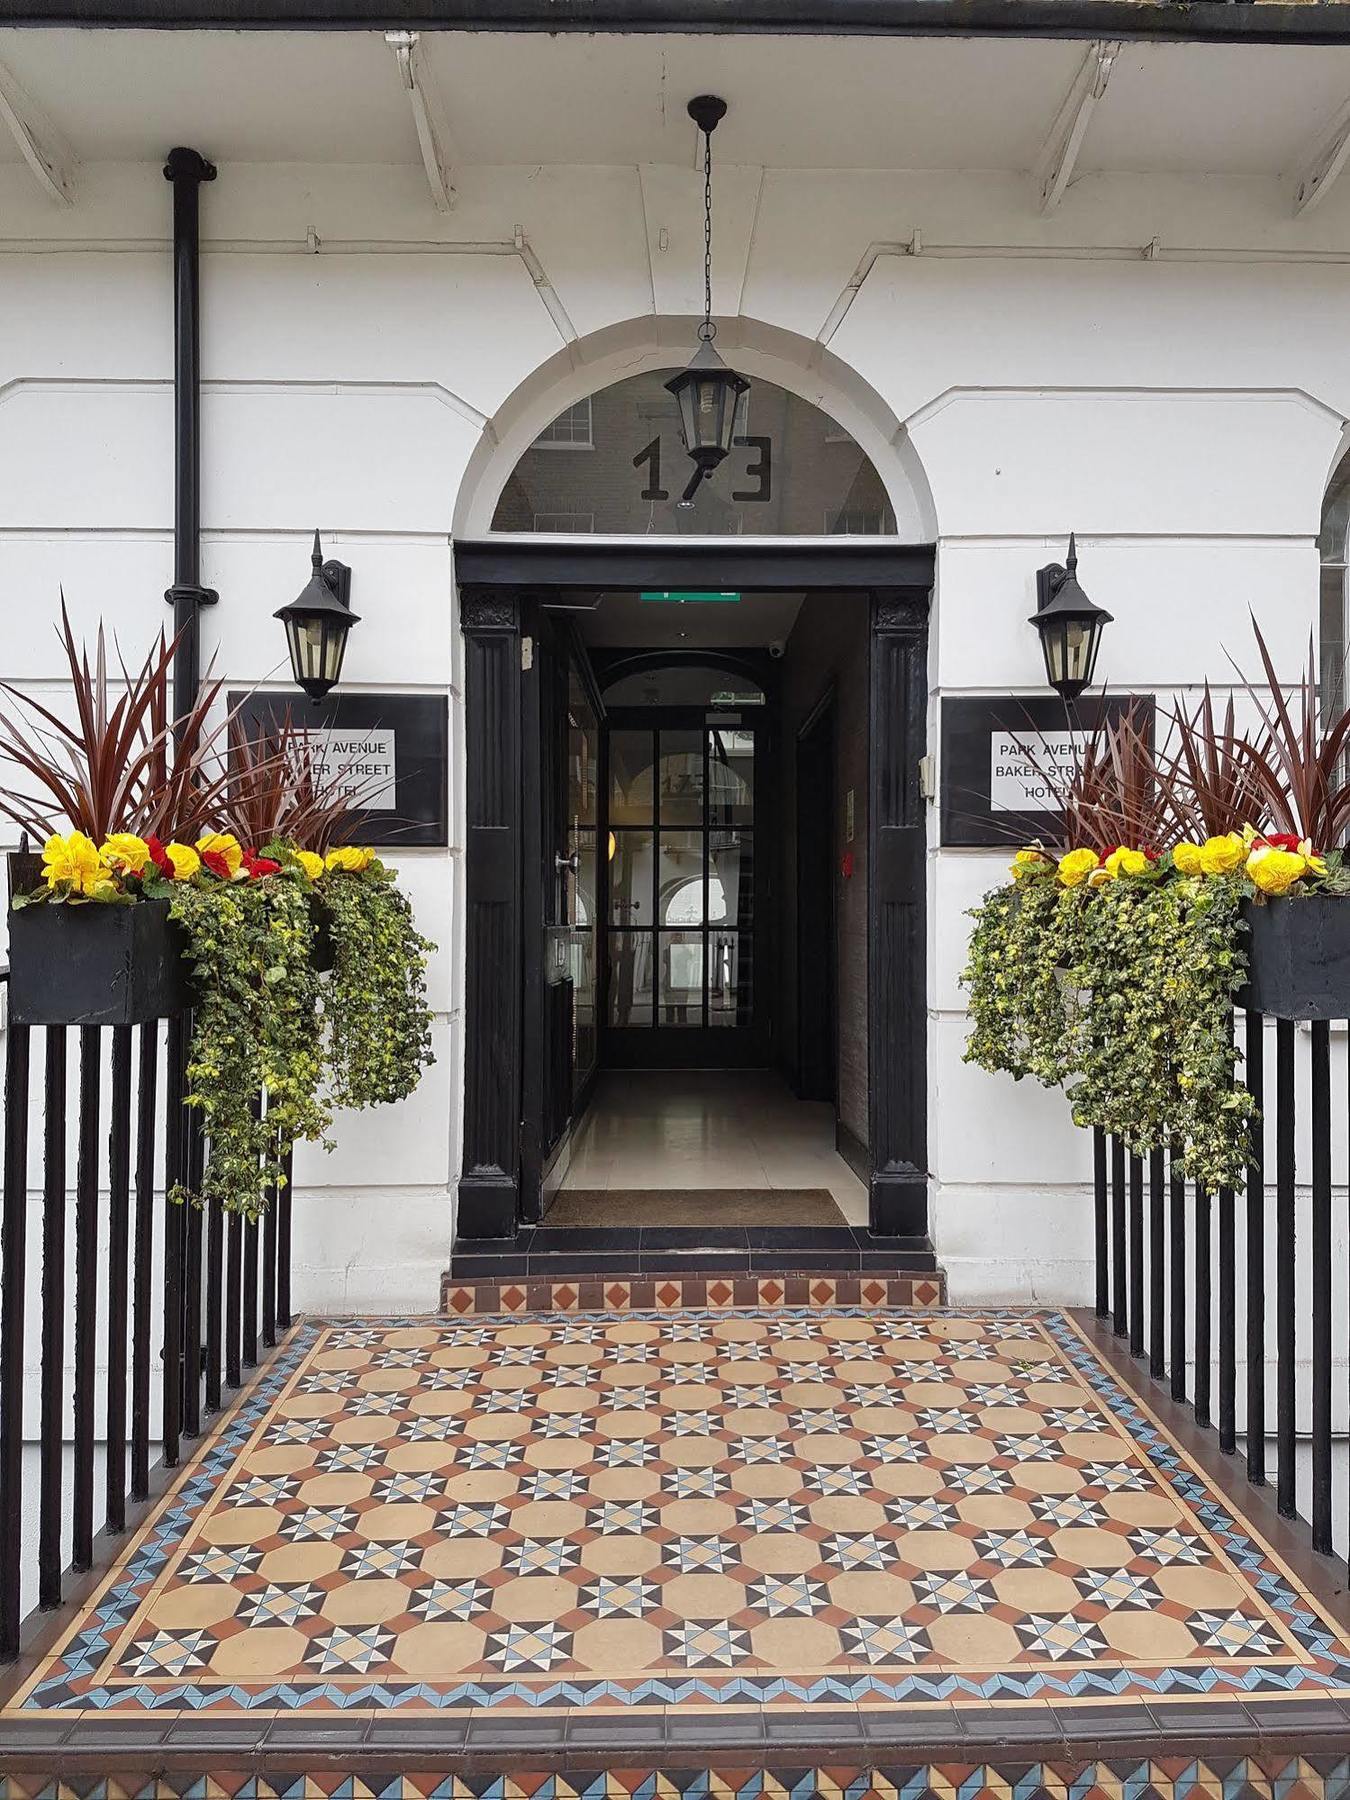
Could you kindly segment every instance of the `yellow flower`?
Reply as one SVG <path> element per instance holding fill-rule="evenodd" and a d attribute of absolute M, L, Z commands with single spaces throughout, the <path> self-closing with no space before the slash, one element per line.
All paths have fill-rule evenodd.
<path fill-rule="evenodd" d="M 374 857 L 374 853 L 371 849 L 352 846 L 344 846 L 328 851 L 325 861 L 326 868 L 331 871 L 361 872 L 368 868 Z"/>
<path fill-rule="evenodd" d="M 1308 860 L 1300 853 L 1269 845 L 1258 844 L 1252 850 L 1246 861 L 1246 871 L 1253 882 L 1262 892 L 1272 895 L 1284 895 L 1295 882 L 1309 871 Z"/>
<path fill-rule="evenodd" d="M 165 853 L 172 867 L 172 879 L 181 881 L 189 879 L 201 869 L 201 860 L 197 851 L 190 846 L 174 841 L 165 846 Z"/>
<path fill-rule="evenodd" d="M 65 838 L 56 833 L 45 842 L 43 854 L 43 874 L 50 891 L 64 889 L 70 893 L 109 899 L 116 891 L 113 873 L 92 840 L 78 830 Z"/>
<path fill-rule="evenodd" d="M 99 853 L 114 870 L 141 875 L 150 859 L 149 847 L 143 839 L 133 833 L 122 832 L 111 834 L 101 848 Z"/>
<path fill-rule="evenodd" d="M 1312 844 L 1307 838 L 1299 841 L 1298 850 L 1305 860 L 1309 872 L 1322 876 L 1327 873 L 1327 866 L 1324 858 L 1314 851 Z"/>
<path fill-rule="evenodd" d="M 1087 848 L 1081 848 L 1068 852 L 1060 861 L 1058 867 L 1058 879 L 1064 885 L 1072 887 L 1080 884 L 1098 866 L 1098 857 L 1096 852 Z"/>
<path fill-rule="evenodd" d="M 323 874 L 325 865 L 323 857 L 316 853 L 304 850 L 296 850 L 295 859 L 310 881 L 315 881 Z"/>
<path fill-rule="evenodd" d="M 1049 862 L 1046 854 L 1038 847 L 1017 850 L 1010 868 L 1013 878 L 1021 878 L 1043 871 Z"/>
<path fill-rule="evenodd" d="M 196 848 L 199 853 L 215 853 L 221 856 L 229 869 L 230 877 L 234 878 L 238 874 L 242 861 L 242 847 L 234 836 L 228 833 L 207 833 L 197 840 Z"/>
<path fill-rule="evenodd" d="M 1203 873 L 1210 875 L 1222 875 L 1232 873 L 1242 865 L 1248 847 L 1239 833 L 1229 833 L 1207 839 L 1200 851 L 1200 867 Z"/>
<path fill-rule="evenodd" d="M 1174 866 L 1180 874 L 1191 876 L 1197 875 L 1203 872 L 1202 855 L 1202 847 L 1192 842 L 1187 841 L 1176 844 L 1172 853 Z"/>
<path fill-rule="evenodd" d="M 1119 846 L 1106 857 L 1104 866 L 1113 879 L 1122 875 L 1135 876 L 1147 873 L 1150 867 L 1150 859 L 1140 850 Z"/>

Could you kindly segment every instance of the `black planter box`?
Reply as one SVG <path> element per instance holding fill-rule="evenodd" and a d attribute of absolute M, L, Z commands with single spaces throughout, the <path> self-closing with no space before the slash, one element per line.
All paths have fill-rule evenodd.
<path fill-rule="evenodd" d="M 12 1023 L 30 1025 L 133 1025 L 180 1014 L 191 1004 L 186 942 L 182 929 L 170 920 L 168 900 L 140 900 L 133 904 L 35 905 L 9 912 L 9 1015 Z M 39 857 L 15 854 L 9 857 L 10 894 L 35 892 L 41 881 Z"/>
<path fill-rule="evenodd" d="M 1245 903 L 1243 911 L 1250 933 L 1246 943 L 1249 966 L 1248 983 L 1238 996 L 1239 1005 L 1272 1017 L 1293 1020 L 1320 1020 L 1350 1018 L 1350 896 L 1311 895 Z"/>

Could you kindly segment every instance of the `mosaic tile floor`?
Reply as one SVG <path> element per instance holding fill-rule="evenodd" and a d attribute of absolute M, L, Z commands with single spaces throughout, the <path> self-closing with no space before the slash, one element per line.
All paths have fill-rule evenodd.
<path fill-rule="evenodd" d="M 788 1709 L 915 1705 L 1127 1704 L 1161 1696 L 1350 1695 L 1350 1642 L 1060 1314 L 778 1309 L 300 1326 L 238 1409 L 206 1443 L 76 1622 L 2 1716 L 303 1714 Z"/>

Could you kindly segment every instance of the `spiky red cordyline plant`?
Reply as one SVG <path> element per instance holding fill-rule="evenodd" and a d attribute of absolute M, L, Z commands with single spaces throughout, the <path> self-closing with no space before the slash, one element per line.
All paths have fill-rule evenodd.
<path fill-rule="evenodd" d="M 1340 847 L 1350 822 L 1350 786 L 1345 773 L 1345 759 L 1350 740 L 1350 711 L 1345 711 L 1325 728 L 1320 721 L 1313 640 L 1310 633 L 1307 668 L 1293 688 L 1287 688 L 1280 680 L 1262 633 L 1253 615 L 1252 624 L 1269 691 L 1263 695 L 1243 675 L 1243 683 L 1262 720 L 1264 731 L 1258 744 L 1239 740 L 1238 749 L 1260 797 L 1270 828 L 1308 839 L 1318 851 Z"/>
<path fill-rule="evenodd" d="M 1076 749 L 1069 770 L 1046 764 L 1027 743 L 1019 746 L 1053 797 L 1061 822 L 1049 847 L 1058 849 L 1091 848 L 1103 856 L 1121 845 L 1158 853 L 1178 837 L 1178 820 L 1165 784 L 1159 778 L 1159 769 L 1142 709 L 1133 701 L 1113 718 L 1100 715 Z"/>
<path fill-rule="evenodd" d="M 1221 723 L 1216 723 L 1214 701 L 1208 682 L 1193 713 L 1187 714 L 1178 703 L 1171 715 L 1168 747 L 1158 757 L 1158 778 L 1166 790 L 1181 831 L 1187 838 L 1200 840 L 1241 831 L 1247 824 L 1259 829 L 1266 819 L 1267 806 L 1250 759 L 1249 739 L 1236 728 L 1233 696 L 1230 692 Z"/>
<path fill-rule="evenodd" d="M 244 843 L 260 847 L 279 839 L 318 853 L 349 840 L 360 824 L 357 811 L 365 786 L 351 787 L 341 770 L 328 774 L 322 769 L 313 740 L 304 728 L 294 726 L 288 713 L 271 739 L 249 736 L 238 718 L 231 724 L 228 777 L 219 801 L 219 820 Z"/>
<path fill-rule="evenodd" d="M 210 728 L 207 721 L 224 683 L 207 679 L 182 719 L 169 717 L 169 675 L 179 638 L 167 642 L 163 633 L 138 668 L 130 669 L 118 658 L 120 681 L 110 677 L 104 630 L 99 624 L 92 667 L 86 647 L 76 644 L 62 593 L 59 635 L 69 668 L 75 704 L 75 723 L 68 723 L 29 694 L 6 682 L 0 688 L 20 709 L 17 713 L 0 710 L 0 760 L 18 766 L 34 785 L 33 792 L 0 786 L 0 814 L 40 840 L 58 827 L 83 832 L 99 844 L 116 830 L 190 840 L 210 825 L 218 806 L 220 779 L 206 775 L 203 761 L 229 720 Z"/>

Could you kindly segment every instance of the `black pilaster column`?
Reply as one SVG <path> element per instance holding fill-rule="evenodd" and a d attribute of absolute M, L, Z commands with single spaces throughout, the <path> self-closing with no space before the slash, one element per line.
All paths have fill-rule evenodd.
<path fill-rule="evenodd" d="M 461 620 L 465 643 L 466 789 L 466 887 L 465 1108 L 457 1233 L 461 1238 L 510 1237 L 517 1229 L 520 1191 L 522 946 L 521 780 L 522 776 L 522 638 L 520 597 L 506 590 L 468 587 L 461 595 Z"/>
<path fill-rule="evenodd" d="M 876 1234 L 926 1235 L 928 1227 L 927 1125 L 926 828 L 919 773 L 926 737 L 928 591 L 907 588 L 875 591 L 872 596 L 869 713 L 870 736 L 868 1045 L 870 1100 L 870 1229 Z"/>

